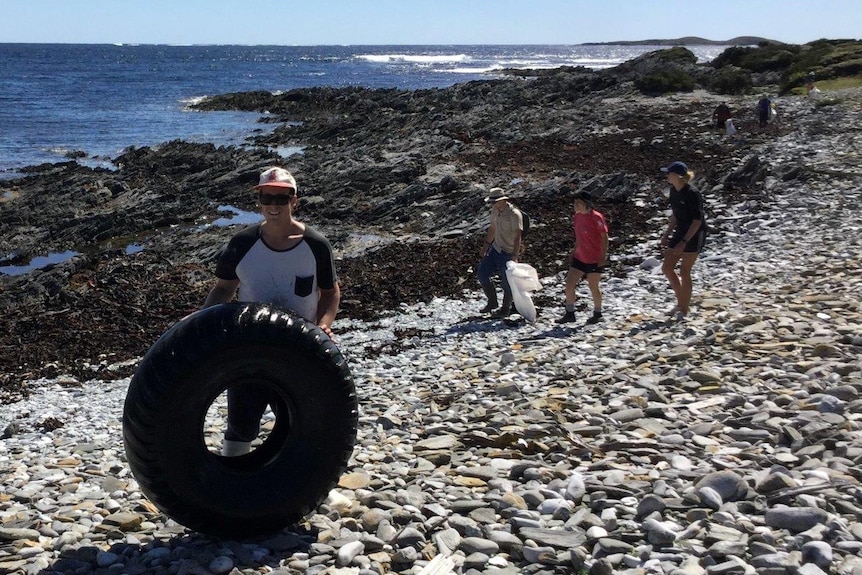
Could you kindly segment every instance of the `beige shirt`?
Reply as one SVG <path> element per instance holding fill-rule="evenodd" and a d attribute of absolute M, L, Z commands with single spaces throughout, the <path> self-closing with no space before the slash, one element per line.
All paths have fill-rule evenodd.
<path fill-rule="evenodd" d="M 523 221 L 521 212 L 506 201 L 505 208 L 499 211 L 496 207 L 492 207 L 490 219 L 495 231 L 493 243 L 494 248 L 499 252 L 514 253 L 515 246 L 514 245 L 516 232 L 523 229 Z"/>

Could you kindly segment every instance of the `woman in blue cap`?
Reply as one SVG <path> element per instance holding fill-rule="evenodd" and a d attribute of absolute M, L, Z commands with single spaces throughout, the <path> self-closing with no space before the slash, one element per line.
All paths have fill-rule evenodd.
<path fill-rule="evenodd" d="M 681 161 L 676 161 L 660 170 L 667 174 L 667 181 L 671 186 L 669 200 L 672 213 L 665 231 L 659 243 L 665 254 L 662 269 L 676 295 L 677 304 L 668 312 L 682 320 L 689 311 L 692 294 L 692 268 L 704 246 L 707 232 L 703 198 L 699 191 L 689 184 L 695 174 Z M 675 271 L 678 263 L 680 264 L 679 274 Z"/>

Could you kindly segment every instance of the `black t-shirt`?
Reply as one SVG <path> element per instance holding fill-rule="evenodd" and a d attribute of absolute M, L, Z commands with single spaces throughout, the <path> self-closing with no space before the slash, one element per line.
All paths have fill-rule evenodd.
<path fill-rule="evenodd" d="M 696 220 L 701 220 L 701 229 L 706 231 L 707 227 L 704 206 L 704 201 L 700 192 L 690 185 L 687 184 L 678 191 L 671 186 L 669 201 L 672 212 L 677 221 L 676 226 L 672 237 L 676 240 L 682 239 L 688 230 L 692 222 Z"/>

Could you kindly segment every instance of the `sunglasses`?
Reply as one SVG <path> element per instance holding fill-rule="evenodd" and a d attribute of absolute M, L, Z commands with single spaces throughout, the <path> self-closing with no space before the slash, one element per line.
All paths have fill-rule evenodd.
<path fill-rule="evenodd" d="M 261 205 L 281 205 L 279 206 L 287 205 L 294 196 L 296 192 L 291 192 L 287 194 L 274 194 L 258 193 L 258 200 Z"/>

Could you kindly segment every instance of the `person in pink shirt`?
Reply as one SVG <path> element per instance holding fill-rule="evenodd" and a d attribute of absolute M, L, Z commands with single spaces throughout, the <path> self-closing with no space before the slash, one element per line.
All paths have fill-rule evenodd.
<path fill-rule="evenodd" d="M 587 319 L 586 324 L 594 324 L 602 319 L 602 295 L 600 287 L 600 279 L 608 260 L 608 228 L 603 214 L 593 208 L 591 193 L 584 191 L 576 193 L 574 204 L 574 211 L 572 222 L 575 239 L 575 245 L 570 255 L 570 266 L 566 277 L 565 290 L 565 314 L 556 322 L 561 324 L 575 322 L 576 286 L 586 276 L 594 306 L 593 314 Z"/>

